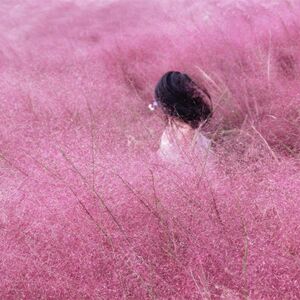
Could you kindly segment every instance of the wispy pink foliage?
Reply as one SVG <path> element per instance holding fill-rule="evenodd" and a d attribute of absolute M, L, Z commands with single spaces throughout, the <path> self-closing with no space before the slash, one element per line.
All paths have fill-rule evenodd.
<path fill-rule="evenodd" d="M 9 0 L 0 3 L 0 112 L 0 299 L 295 299 L 300 299 L 300 213 L 299 138 L 300 118 L 299 97 L 300 5 L 295 1 L 177 1 L 72 1 Z M 164 123 L 160 115 L 148 111 L 155 83 L 164 72 L 171 69 L 177 69 L 188 73 L 197 81 L 204 83 L 212 95 L 215 113 L 206 133 L 213 138 L 217 162 L 214 170 L 175 168 L 158 160 L 156 153 Z"/>

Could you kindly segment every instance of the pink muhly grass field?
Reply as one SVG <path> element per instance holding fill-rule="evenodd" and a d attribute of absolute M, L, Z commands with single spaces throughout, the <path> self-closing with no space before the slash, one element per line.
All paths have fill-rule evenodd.
<path fill-rule="evenodd" d="M 295 1 L 170 1 L 131 1 L 3 0 L 0 6 L 0 299 L 300 299 L 300 175 L 299 164 L 300 138 L 300 5 Z M 198 82 L 205 84 L 213 98 L 215 114 L 205 133 L 213 139 L 216 161 L 214 170 L 203 167 L 201 172 L 182 167 L 177 168 L 159 161 L 156 154 L 164 124 L 162 116 L 149 110 L 155 84 L 162 74 L 171 69 L 187 72 Z"/>

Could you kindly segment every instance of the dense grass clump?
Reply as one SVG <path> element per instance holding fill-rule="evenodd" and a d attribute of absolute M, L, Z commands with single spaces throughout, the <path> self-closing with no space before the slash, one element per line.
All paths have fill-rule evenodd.
<path fill-rule="evenodd" d="M 1 1 L 0 9 L 0 113 L 0 299 L 300 299 L 300 227 L 300 178 L 299 174 L 300 126 L 299 88 L 300 84 L 300 7 L 296 1 L 177 1 L 68 1 Z M 174 166 L 161 161 L 156 154 L 160 136 L 165 125 L 163 115 L 148 110 L 155 84 L 162 74 L 171 69 L 186 72 L 197 82 L 204 84 L 212 95 L 214 114 L 204 133 L 213 140 L 214 162 L 194 161 L 189 165 Z"/>

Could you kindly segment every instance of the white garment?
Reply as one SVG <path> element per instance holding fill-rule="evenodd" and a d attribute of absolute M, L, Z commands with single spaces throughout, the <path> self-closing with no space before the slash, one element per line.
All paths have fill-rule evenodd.
<path fill-rule="evenodd" d="M 184 163 L 189 163 L 196 160 L 199 162 L 206 162 L 210 160 L 212 155 L 211 146 L 211 140 L 206 137 L 202 134 L 200 130 L 193 130 L 188 126 L 168 126 L 163 133 L 161 139 L 160 143 L 160 147 L 158 151 L 159 156 L 164 160 L 179 164 Z"/>

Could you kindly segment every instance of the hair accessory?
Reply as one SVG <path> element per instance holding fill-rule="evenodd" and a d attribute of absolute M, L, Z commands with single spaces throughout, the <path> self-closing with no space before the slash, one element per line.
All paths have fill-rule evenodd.
<path fill-rule="evenodd" d="M 154 99 L 152 103 L 148 105 L 148 108 L 152 111 L 154 111 L 158 106 L 158 102 L 155 100 Z"/>

